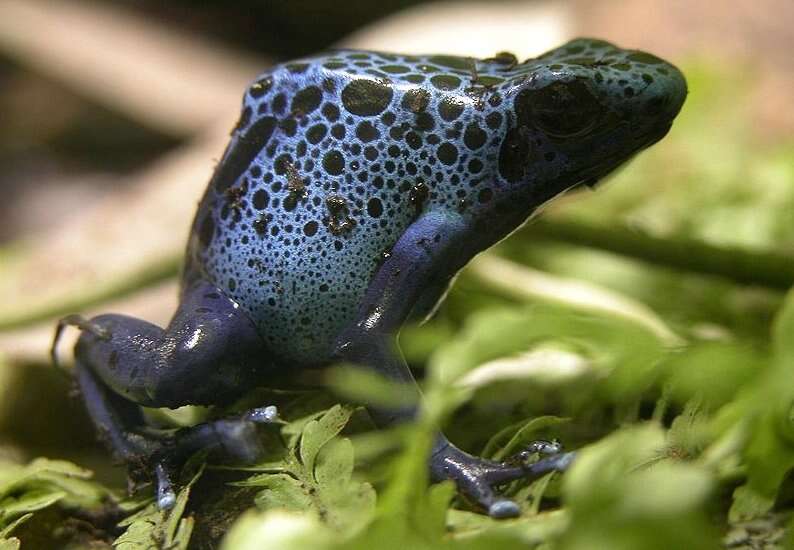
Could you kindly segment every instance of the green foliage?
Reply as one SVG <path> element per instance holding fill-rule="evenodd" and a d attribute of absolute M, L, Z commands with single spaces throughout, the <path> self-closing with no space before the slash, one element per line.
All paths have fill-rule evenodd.
<path fill-rule="evenodd" d="M 282 550 L 293 550 L 312 549 L 323 550 L 334 546 L 333 533 L 314 516 L 295 512 L 288 512 L 281 510 L 273 510 L 265 512 L 258 512 L 251 510 L 241 516 L 224 540 L 221 550 L 260 550 L 266 542 L 267 547 Z"/>
<path fill-rule="evenodd" d="M 354 480 L 352 476 L 354 464 L 353 445 L 349 439 L 337 437 L 346 425 L 352 413 L 351 409 L 337 405 L 314 418 L 304 418 L 286 425 L 282 432 L 287 435 L 288 449 L 283 460 L 260 465 L 253 468 L 269 470 L 238 483 L 239 486 L 263 488 L 255 497 L 256 506 L 263 510 L 283 510 L 308 513 L 337 531 L 354 533 L 369 519 L 375 504 L 375 492 L 370 484 Z"/>
<path fill-rule="evenodd" d="M 47 507 L 57 502 L 67 506 L 89 508 L 101 506 L 105 500 L 113 498 L 108 490 L 91 481 L 91 472 L 65 461 L 52 460 L 39 458 L 26 465 L 4 464 L 0 470 L 0 499 L 2 514 L 0 521 L 26 513 Z"/>
<path fill-rule="evenodd" d="M 794 385 L 791 380 L 794 373 L 794 292 L 790 292 L 773 324 L 772 355 L 769 366 L 740 397 L 726 406 L 720 429 L 741 431 L 745 441 L 742 457 L 747 467 L 747 481 L 735 490 L 730 516 L 734 520 L 755 519 L 767 513 L 772 509 L 784 479 L 794 466 Z"/>
<path fill-rule="evenodd" d="M 18 539 L 9 538 L 13 531 L 32 518 L 34 513 L 57 505 L 67 509 L 97 510 L 106 504 L 112 503 L 115 498 L 109 491 L 91 480 L 91 472 L 67 462 L 39 458 L 26 465 L 0 461 L 0 546 L 3 550 L 15 548 L 19 545 Z"/>
<path fill-rule="evenodd" d="M 487 369 L 492 366 L 488 361 L 553 345 L 579 355 L 592 375 L 598 377 L 610 375 L 602 387 L 606 397 L 617 401 L 628 399 L 645 389 L 652 380 L 655 366 L 664 350 L 658 338 L 643 326 L 610 316 L 583 313 L 551 305 L 519 307 L 482 311 L 471 316 L 457 339 L 437 352 L 431 360 L 431 369 L 442 384 L 450 384 L 477 367 Z M 554 364 L 547 366 L 546 372 L 531 369 L 526 372 L 530 378 L 547 377 Z"/>
<path fill-rule="evenodd" d="M 663 431 L 654 425 L 640 426 L 619 431 L 583 451 L 564 479 L 563 493 L 571 515 L 571 526 L 561 538 L 559 548 L 566 550 L 598 548 L 609 548 L 617 550 L 685 548 L 695 550 L 719 547 L 714 527 L 709 523 L 705 511 L 705 504 L 713 489 L 713 477 L 704 468 L 671 460 L 659 460 L 659 453 L 666 445 Z"/>

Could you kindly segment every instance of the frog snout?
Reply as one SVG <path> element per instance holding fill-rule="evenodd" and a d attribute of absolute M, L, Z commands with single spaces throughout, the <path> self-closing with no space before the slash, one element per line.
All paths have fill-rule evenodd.
<path fill-rule="evenodd" d="M 653 82 L 649 84 L 642 99 L 643 103 L 639 107 L 642 116 L 647 118 L 659 125 L 670 125 L 681 109 L 687 94 L 687 85 L 684 76 L 675 66 L 665 63 L 663 67 L 657 67 L 657 73 Z"/>
<path fill-rule="evenodd" d="M 670 65 L 671 73 L 670 77 L 671 97 L 671 110 L 668 112 L 672 119 L 678 114 L 686 98 L 688 91 L 687 84 L 684 75 L 674 66 Z"/>
<path fill-rule="evenodd" d="M 647 68 L 641 73 L 646 85 L 640 88 L 636 94 L 624 100 L 623 112 L 624 120 L 628 122 L 633 141 L 641 147 L 645 147 L 659 140 L 670 130 L 673 121 L 681 109 L 687 94 L 687 88 L 686 81 L 682 73 L 674 66 L 660 60 L 660 64 L 653 66 L 652 77 Z"/>

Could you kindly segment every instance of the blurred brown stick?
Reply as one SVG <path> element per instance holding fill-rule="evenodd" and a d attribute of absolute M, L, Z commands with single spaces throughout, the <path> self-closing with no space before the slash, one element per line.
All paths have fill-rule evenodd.
<path fill-rule="evenodd" d="M 0 0 L 0 48 L 10 57 L 48 77 L 59 80 L 82 95 L 131 116 L 135 120 L 172 135 L 189 135 L 205 127 L 229 110 L 231 100 L 236 102 L 242 89 L 267 63 L 141 18 L 103 3 L 88 3 L 77 0 Z"/>

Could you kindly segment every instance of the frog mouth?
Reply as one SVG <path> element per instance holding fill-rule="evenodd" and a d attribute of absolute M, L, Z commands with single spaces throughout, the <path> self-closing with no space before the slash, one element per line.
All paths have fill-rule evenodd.
<path fill-rule="evenodd" d="M 629 156 L 620 155 L 619 158 L 610 159 L 601 163 L 588 172 L 583 179 L 571 186 L 573 188 L 578 188 L 584 186 L 594 189 L 606 177 L 623 164 L 629 161 L 639 150 L 629 154 Z"/>
<path fill-rule="evenodd" d="M 640 148 L 644 148 L 654 144 L 667 135 L 672 126 L 672 120 L 663 123 L 653 128 L 647 132 L 640 134 L 637 138 L 638 141 L 643 144 Z"/>
<path fill-rule="evenodd" d="M 595 188 L 602 179 L 633 158 L 637 153 L 659 141 L 668 133 L 672 125 L 672 121 L 653 128 L 646 132 L 639 134 L 634 138 L 636 145 L 633 149 L 627 152 L 618 152 L 608 156 L 590 169 L 584 172 L 581 179 L 571 187 L 577 187 L 586 186 L 590 188 Z"/>

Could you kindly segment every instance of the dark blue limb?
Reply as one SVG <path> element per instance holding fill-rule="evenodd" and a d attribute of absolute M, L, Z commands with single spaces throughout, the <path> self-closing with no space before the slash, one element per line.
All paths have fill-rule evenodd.
<path fill-rule="evenodd" d="M 83 323 L 83 330 L 75 349 L 75 357 L 85 364 L 114 392 L 140 405 L 151 407 L 177 407 L 190 404 L 210 405 L 228 403 L 254 384 L 264 364 L 263 352 L 264 346 L 248 316 L 237 305 L 209 283 L 198 282 L 185 292 L 178 309 L 166 329 L 139 319 L 120 315 L 100 315 Z"/>
<path fill-rule="evenodd" d="M 411 225 L 395 246 L 389 259 L 381 267 L 371 283 L 360 308 L 358 321 L 340 336 L 337 351 L 339 358 L 374 370 L 390 379 L 402 383 L 403 390 L 416 397 L 419 390 L 397 346 L 396 335 L 419 301 L 426 305 L 433 300 L 427 293 L 429 287 L 440 295 L 456 272 L 471 258 L 469 230 L 463 219 L 455 214 L 428 212 Z M 447 479 L 455 481 L 459 490 L 494 517 L 513 517 L 519 514 L 519 507 L 513 502 L 498 496 L 492 487 L 520 478 L 535 478 L 551 471 L 564 471 L 574 456 L 569 453 L 553 455 L 533 464 L 511 461 L 501 463 L 487 460 L 467 454 L 450 443 L 443 434 L 438 434 L 430 459 L 431 476 L 436 481 Z M 412 418 L 417 409 L 386 410 L 370 407 L 375 423 L 385 426 Z M 560 448 L 549 445 L 537 447 L 543 455 Z"/>
<path fill-rule="evenodd" d="M 426 298 L 429 286 L 441 290 L 445 287 L 440 281 L 449 280 L 465 262 L 464 244 L 466 227 L 463 219 L 456 214 L 428 212 L 410 226 L 392 249 L 390 258 L 382 265 L 373 278 L 361 303 L 356 322 L 340 335 L 337 341 L 337 354 L 339 358 L 373 369 L 391 380 L 402 383 L 406 392 L 417 396 L 419 390 L 411 373 L 403 360 L 396 342 L 396 337 L 402 325 L 411 314 L 420 298 Z M 399 420 L 413 417 L 415 409 L 386 411 L 371 409 L 377 423 L 387 425 Z"/>
<path fill-rule="evenodd" d="M 117 457 L 130 466 L 133 477 L 145 477 L 155 473 L 158 484 L 158 500 L 164 508 L 173 503 L 170 472 L 195 452 L 206 449 L 219 451 L 226 457 L 248 462 L 255 460 L 262 453 L 255 425 L 275 421 L 275 409 L 271 407 L 253 410 L 241 416 L 217 420 L 172 432 L 156 432 L 146 428 L 139 406 L 172 408 L 189 404 L 226 404 L 257 383 L 263 360 L 264 347 L 251 322 L 236 304 L 206 282 L 200 282 L 185 291 L 178 310 L 165 330 L 139 319 L 118 315 L 103 315 L 87 320 L 74 316 L 66 317 L 62 324 L 75 324 L 82 332 L 75 349 L 75 373 L 87 410 L 100 435 Z"/>
<path fill-rule="evenodd" d="M 437 481 L 453 479 L 462 493 L 476 504 L 484 509 L 494 518 L 504 518 L 515 517 L 520 514 L 520 509 L 513 501 L 500 497 L 494 492 L 493 487 L 520 479 L 536 479 L 550 472 L 561 472 L 567 469 L 575 457 L 574 453 L 541 453 L 549 455 L 533 463 L 511 460 L 503 462 L 492 461 L 472 456 L 455 447 L 442 435 L 438 439 L 434 447 L 430 462 L 431 478 Z"/>

